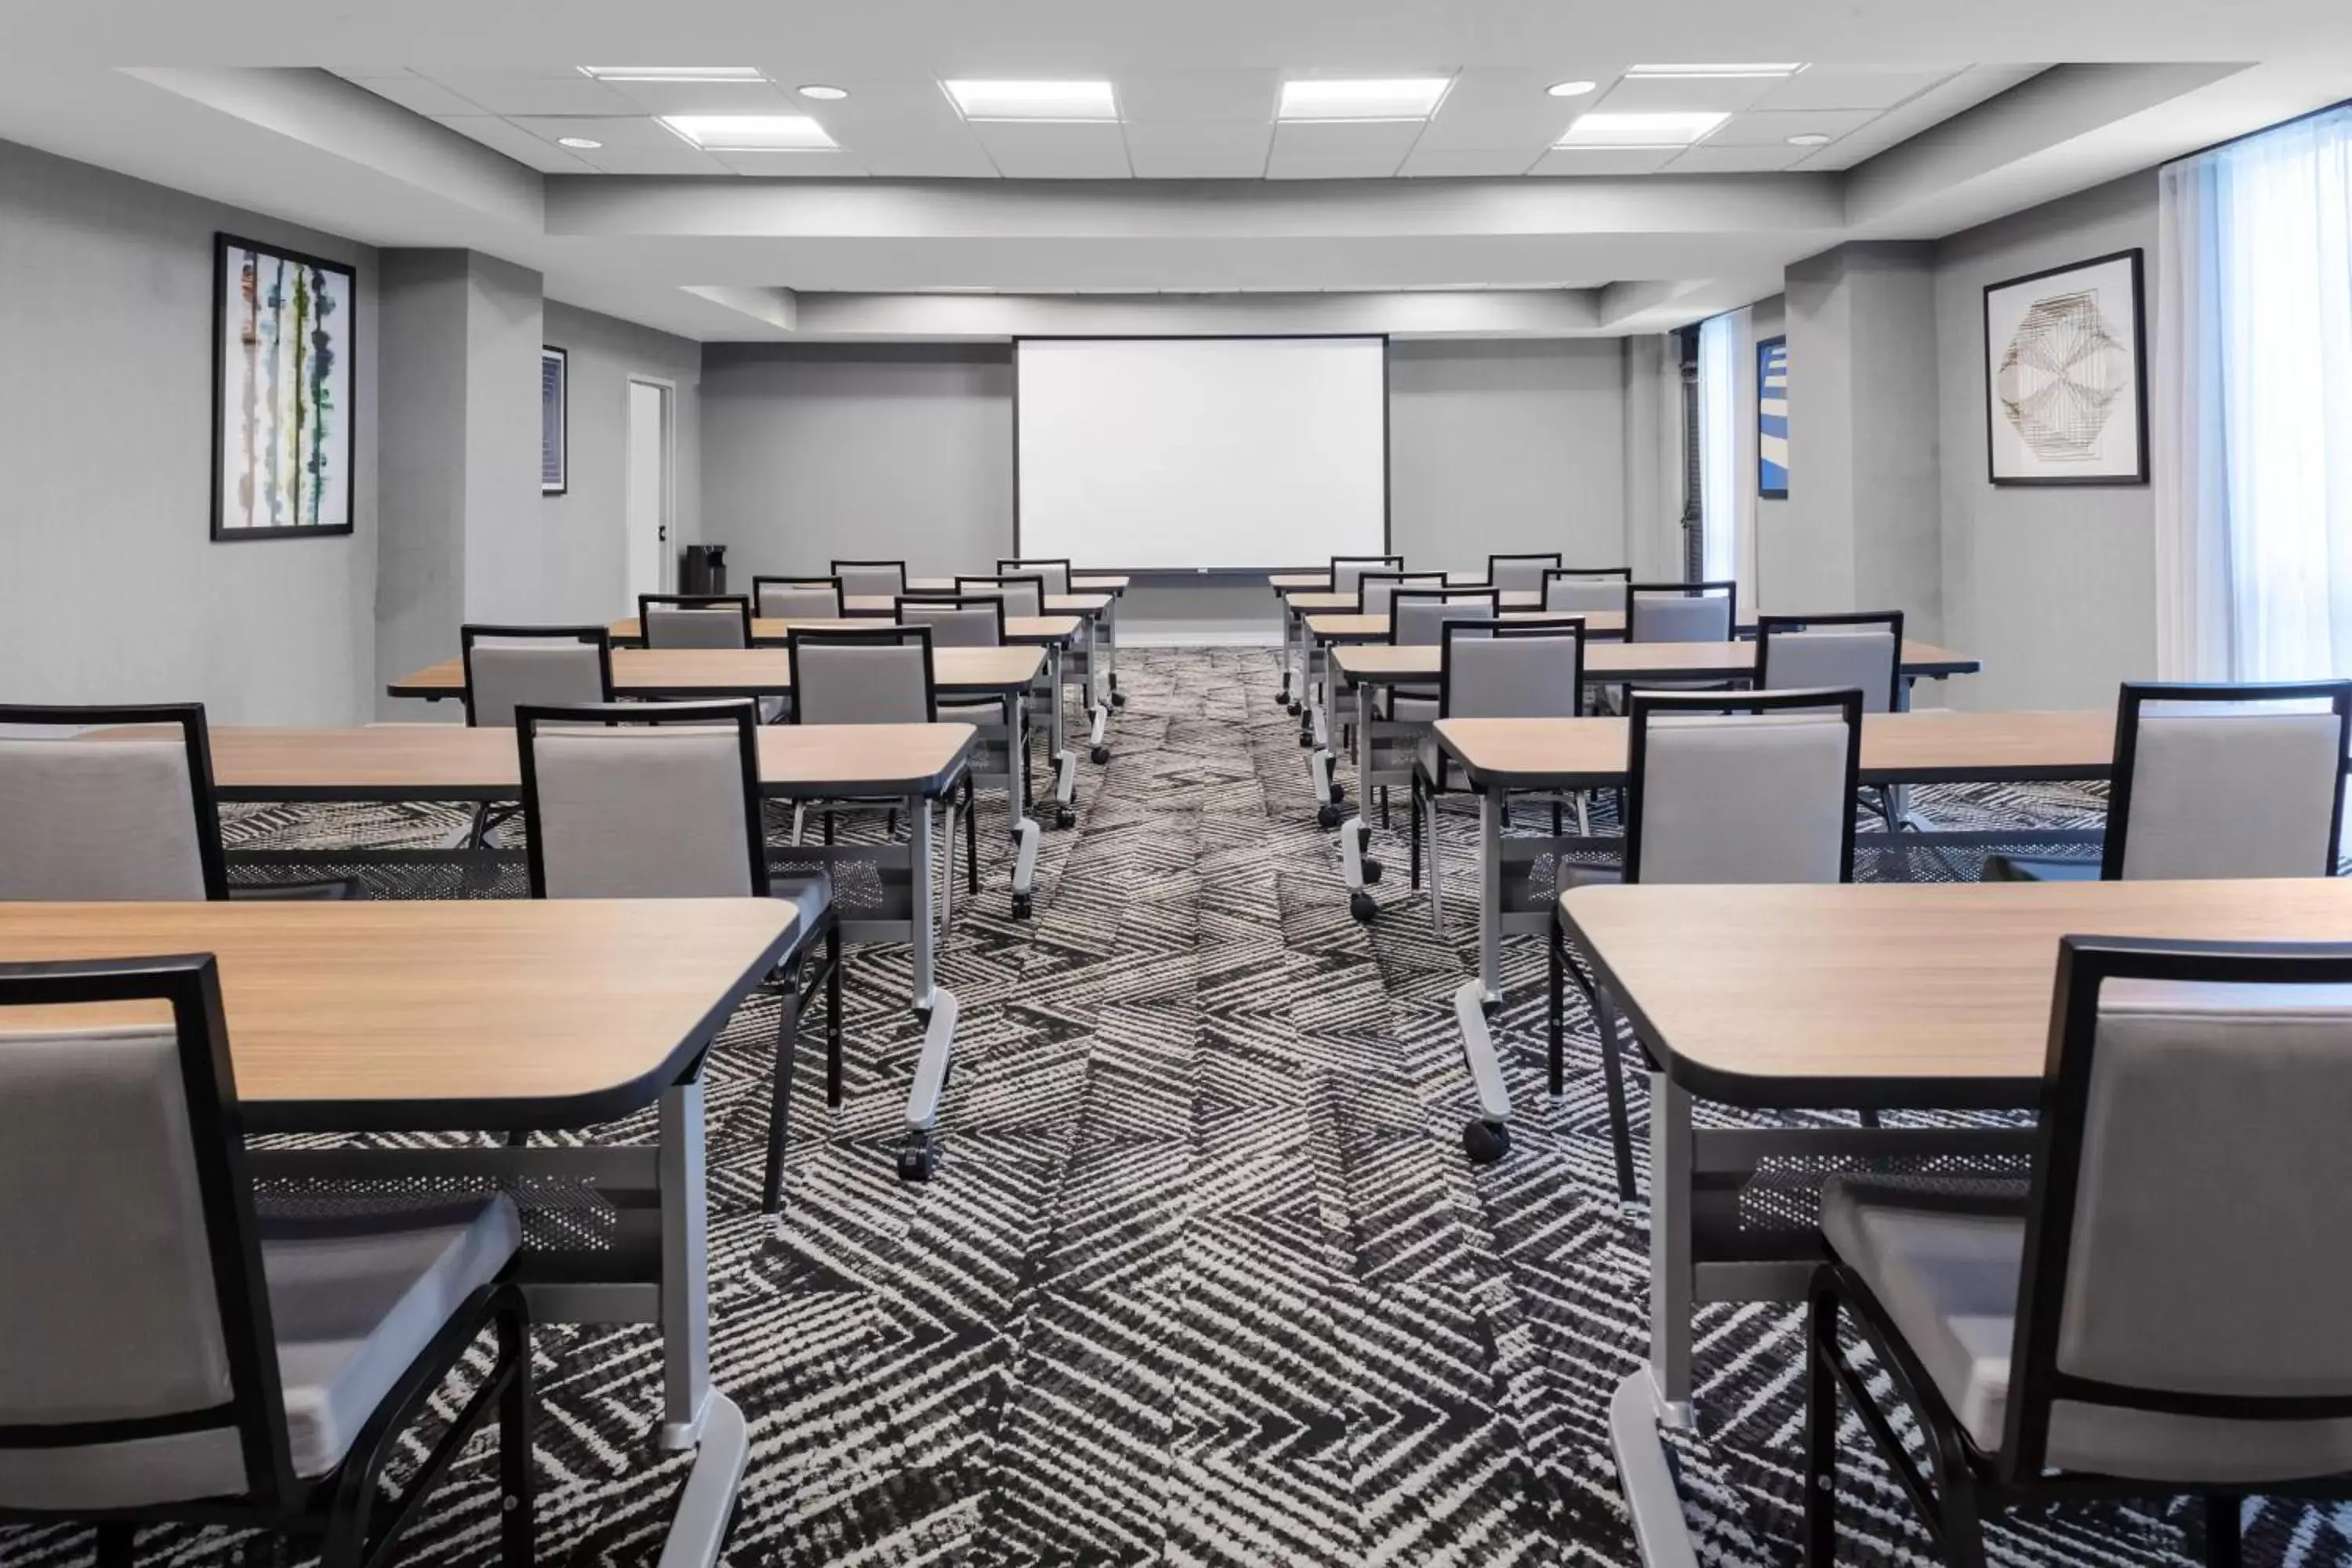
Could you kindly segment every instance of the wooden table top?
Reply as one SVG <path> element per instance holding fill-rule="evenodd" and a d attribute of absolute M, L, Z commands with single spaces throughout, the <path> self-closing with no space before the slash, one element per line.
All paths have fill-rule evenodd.
<path fill-rule="evenodd" d="M 1308 633 L 1318 642 L 1341 645 L 1384 641 L 1390 634 L 1392 616 L 1382 615 L 1365 615 L 1349 611 L 1311 614 L 1304 618 Z M 1612 637 L 1622 634 L 1625 618 L 1622 611 L 1547 612 L 1538 608 L 1506 608 L 1498 614 L 1501 621 L 1525 621 L 1574 616 L 1583 621 L 1588 637 L 1595 638 Z"/>
<path fill-rule="evenodd" d="M 209 734 L 216 793 L 225 799 L 249 801 L 514 801 L 520 789 L 518 748 L 512 729 L 420 722 L 352 728 L 215 726 Z M 958 776 L 979 732 L 967 723 L 872 725 L 762 725 L 756 731 L 763 785 L 771 795 L 812 796 L 852 794 L 937 795 Z M 92 731 L 84 740 L 136 739 L 164 733 L 152 726 Z"/>
<path fill-rule="evenodd" d="M 1109 593 L 1076 593 L 1069 595 L 1048 595 L 1044 596 L 1044 609 L 1048 616 L 1073 616 L 1090 619 L 1105 611 L 1115 596 Z M 852 616 L 893 616 L 897 611 L 896 597 L 891 595 L 844 595 L 843 607 Z M 952 584 L 940 582 L 940 588 L 951 591 Z M 1008 617 L 1008 622 L 1021 617 Z"/>
<path fill-rule="evenodd" d="M 1360 619 L 1381 621 L 1384 629 L 1385 617 L 1354 616 L 1360 601 L 1358 595 L 1324 592 L 1293 592 L 1286 595 L 1291 611 L 1318 619 Z M 1541 610 L 1543 596 L 1539 592 L 1516 590 L 1501 592 L 1498 600 L 1505 610 Z M 1453 588 L 1482 586 L 1482 584 L 1454 583 L 1448 585 Z M 1615 612 L 1622 623 L 1622 611 Z"/>
<path fill-rule="evenodd" d="M 1318 594 L 1328 592 L 1332 584 L 1328 571 L 1306 573 L 1269 574 L 1268 585 L 1277 593 L 1288 596 L 1302 594 Z M 1450 586 L 1481 586 L 1486 581 L 1483 572 L 1456 570 L 1446 573 Z"/>
<path fill-rule="evenodd" d="M 887 609 L 881 616 L 865 616 L 839 618 L 755 618 L 751 626 L 754 645 L 784 645 L 791 630 L 866 630 L 889 622 Z M 1073 615 L 1051 615 L 1041 616 L 1006 616 L 1003 634 L 1010 642 L 1064 643 L 1077 636 L 1085 618 Z M 609 630 L 616 644 L 641 642 L 642 633 L 638 618 L 629 617 L 613 622 Z"/>
<path fill-rule="evenodd" d="M 1734 678 L 1753 676 L 1758 645 L 1750 640 L 1690 643 L 1595 641 L 1584 649 L 1585 675 L 1590 681 Z M 1434 645 L 1339 644 L 1331 652 L 1340 669 L 1353 681 L 1377 685 L 1434 680 L 1441 672 L 1441 649 Z M 1937 676 L 1975 672 L 1981 665 L 1972 658 L 1931 645 L 1906 639 L 1901 666 L 1906 676 Z"/>
<path fill-rule="evenodd" d="M 1653 1055 L 1693 1094 L 1737 1105 L 1958 1105 L 2031 1104 L 2045 1060 L 2059 938 L 2069 934 L 2197 940 L 2352 942 L 2352 879 L 2245 881 L 1604 887 L 1570 890 L 1560 902 L 1576 947 L 1594 958 Z"/>
<path fill-rule="evenodd" d="M 1930 711 L 1865 715 L 1859 770 L 1864 782 L 1910 784 L 2105 779 L 2110 772 L 2115 725 L 2112 714 L 2096 710 L 2038 711 Z M 1576 719 L 1444 719 L 1434 726 L 1440 746 L 1466 770 L 1475 786 L 1543 788 L 1610 787 L 1622 783 L 1628 768 L 1629 724 L 1624 718 L 1600 716 Z"/>
<path fill-rule="evenodd" d="M 1131 579 L 1129 575 L 1092 574 L 1074 572 L 1069 580 L 1073 594 L 1119 595 L 1129 586 Z M 951 591 L 955 584 L 954 577 L 908 577 L 908 589 Z"/>
<path fill-rule="evenodd" d="M 774 695 L 791 690 L 789 652 L 780 647 L 756 647 L 749 649 L 665 649 L 617 648 L 613 653 L 614 689 L 621 695 L 697 697 Z M 1044 667 L 1045 650 L 1033 645 L 933 649 L 934 685 L 941 691 L 990 692 L 1015 689 L 1034 681 Z M 460 694 L 465 687 L 462 662 L 453 658 L 392 682 L 387 690 L 394 697 L 446 698 Z"/>
<path fill-rule="evenodd" d="M 0 963 L 212 953 L 218 959 L 236 1088 L 252 1130 L 423 1130 L 586 1126 L 639 1110 L 676 1079 L 784 952 L 796 918 L 790 905 L 768 899 L 646 900 L 503 900 L 205 903 L 0 903 Z M 120 1004 L 106 1008 L 0 1009 L 0 1025 L 12 1028 L 167 1018 L 154 1005 Z"/>

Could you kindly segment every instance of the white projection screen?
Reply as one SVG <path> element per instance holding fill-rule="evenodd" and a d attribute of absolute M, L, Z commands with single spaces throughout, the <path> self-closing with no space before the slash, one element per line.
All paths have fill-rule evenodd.
<path fill-rule="evenodd" d="M 1189 570 L 1323 566 L 1332 555 L 1384 553 L 1387 504 L 1385 342 L 1380 338 L 1020 340 L 1016 342 L 1017 552 L 1026 557 L 1068 557 L 1079 567 Z"/>

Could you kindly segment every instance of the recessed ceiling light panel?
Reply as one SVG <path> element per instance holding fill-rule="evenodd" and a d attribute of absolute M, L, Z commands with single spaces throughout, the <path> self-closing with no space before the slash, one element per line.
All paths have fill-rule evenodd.
<path fill-rule="evenodd" d="M 747 67 L 582 67 L 578 68 L 583 74 L 600 80 L 616 82 L 756 82 L 767 79 L 761 68 Z"/>
<path fill-rule="evenodd" d="M 1727 113 L 1708 111 L 1685 112 L 1591 112 L 1580 116 L 1554 145 L 1562 148 L 1595 148 L 1625 149 L 1689 146 L 1706 138 L 1730 118 Z"/>
<path fill-rule="evenodd" d="M 1546 89 L 1549 96 L 1556 98 L 1570 98 L 1587 95 L 1597 89 L 1597 83 L 1591 80 L 1575 79 L 1554 83 Z"/>
<path fill-rule="evenodd" d="M 1808 132 L 1792 135 L 1786 139 L 1789 145 L 1802 147 L 1816 147 L 1828 144 L 1832 139 L 1829 134 L 1818 132 Z"/>
<path fill-rule="evenodd" d="M 1792 76 L 1806 68 L 1802 63 L 1695 63 L 1691 64 L 1643 64 L 1631 67 L 1626 73 L 1629 78 L 1639 79 L 1781 79 Z"/>
<path fill-rule="evenodd" d="M 1276 118 L 1287 121 L 1405 121 L 1428 119 L 1436 110 L 1451 84 L 1450 77 L 1352 80 L 1318 79 L 1285 81 Z"/>
<path fill-rule="evenodd" d="M 594 150 L 602 148 L 604 142 L 590 138 L 572 136 L 558 138 L 558 144 L 562 147 L 577 150 Z"/>
<path fill-rule="evenodd" d="M 1116 121 L 1118 117 L 1112 84 L 1106 80 L 948 80 L 941 84 L 961 114 L 969 121 Z"/>
<path fill-rule="evenodd" d="M 823 150 L 837 145 L 814 120 L 805 116 L 776 115 L 677 115 L 660 117 L 660 122 L 687 142 L 708 152 L 728 152 Z"/>
<path fill-rule="evenodd" d="M 796 90 L 800 96 L 821 100 L 835 100 L 847 99 L 850 95 L 847 89 L 835 86 L 818 84 L 806 84 L 799 87 Z"/>

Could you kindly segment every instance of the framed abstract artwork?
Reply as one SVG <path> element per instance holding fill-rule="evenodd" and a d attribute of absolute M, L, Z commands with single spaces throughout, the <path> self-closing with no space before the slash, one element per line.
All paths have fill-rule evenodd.
<path fill-rule="evenodd" d="M 541 429 L 541 486 L 542 496 L 559 496 L 568 492 L 568 352 L 562 348 L 542 345 L 540 395 Z"/>
<path fill-rule="evenodd" d="M 2137 248 L 1987 286 L 1984 294 L 1990 480 L 1996 485 L 2139 484 L 2148 479 L 2142 251 Z"/>
<path fill-rule="evenodd" d="M 1757 342 L 1758 433 L 1758 492 L 1760 499 L 1787 499 L 1789 492 L 1789 361 L 1786 337 L 1780 336 Z"/>
<path fill-rule="evenodd" d="M 212 539 L 226 541 L 349 534 L 354 528 L 354 422 L 355 272 L 342 264 L 220 233 L 215 241 Z"/>

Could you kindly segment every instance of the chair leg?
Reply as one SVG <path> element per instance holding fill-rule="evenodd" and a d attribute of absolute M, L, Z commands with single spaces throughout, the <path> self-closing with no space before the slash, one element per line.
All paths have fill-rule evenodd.
<path fill-rule="evenodd" d="M 1549 1046 L 1549 1091 L 1555 1100 L 1564 1094 L 1564 1000 L 1565 938 L 1556 910 L 1549 925 L 1548 938 L 1549 980 L 1548 1009 Z"/>
<path fill-rule="evenodd" d="M 2204 1561 L 2207 1568 L 2238 1568 L 2241 1561 L 2242 1499 L 2233 1496 L 2210 1496 L 2204 1500 L 2205 1531 L 2206 1537 Z"/>
<path fill-rule="evenodd" d="M 1409 877 L 1410 889 L 1417 891 L 1421 887 L 1422 805 L 1423 796 L 1420 782 L 1417 775 L 1412 784 L 1409 802 L 1410 832 Z"/>
<path fill-rule="evenodd" d="M 1563 808 L 1560 801 L 1556 798 L 1551 805 L 1551 835 L 1555 839 L 1563 836 Z"/>
<path fill-rule="evenodd" d="M 826 935 L 827 995 L 827 1092 L 829 1107 L 838 1108 L 843 1099 L 843 1061 L 844 1041 L 842 1019 L 843 971 L 843 944 L 838 922 L 829 928 Z"/>
<path fill-rule="evenodd" d="M 1441 941 L 1448 937 L 1444 918 L 1441 856 L 1438 830 L 1436 795 L 1432 793 L 1424 795 L 1423 806 L 1425 827 L 1423 835 L 1428 859 L 1428 889 L 1433 931 Z"/>
<path fill-rule="evenodd" d="M 798 1032 L 800 991 L 797 972 L 787 972 L 782 990 L 778 1035 L 771 1086 L 771 1111 L 762 1192 L 762 1212 L 773 1215 L 780 1206 L 781 1183 L 788 1131 Z"/>
<path fill-rule="evenodd" d="M 1835 1560 L 1838 1384 L 1832 1369 L 1838 1352 L 1839 1308 L 1834 1295 L 1817 1282 L 1811 1295 L 1806 1368 L 1806 1469 L 1803 1498 L 1803 1568 L 1832 1568 Z"/>
<path fill-rule="evenodd" d="M 501 1501 L 501 1568 L 531 1568 L 535 1556 L 535 1458 L 533 1444 L 535 1394 L 528 1319 L 519 1302 L 512 1311 L 501 1312 L 496 1322 L 501 1352 L 512 1361 L 512 1375 L 501 1394 L 499 1415 Z"/>
<path fill-rule="evenodd" d="M 130 1568 L 135 1558 L 136 1527 L 127 1522 L 100 1523 L 96 1530 L 98 1568 Z"/>
<path fill-rule="evenodd" d="M 965 788 L 965 828 L 968 896 L 976 897 L 980 889 L 977 858 L 977 812 L 974 787 L 968 779 Z"/>
<path fill-rule="evenodd" d="M 1591 994 L 1596 1025 L 1599 1033 L 1614 1162 L 1620 1198 L 1629 1204 L 1636 1199 L 1636 1193 L 1623 1068 L 1615 1025 L 1614 1011 L 1604 987 L 1596 986 Z"/>
<path fill-rule="evenodd" d="M 1384 785 L 1379 788 L 1379 802 L 1381 816 L 1381 826 L 1384 831 L 1389 829 L 1391 826 L 1390 812 L 1389 787 Z"/>

